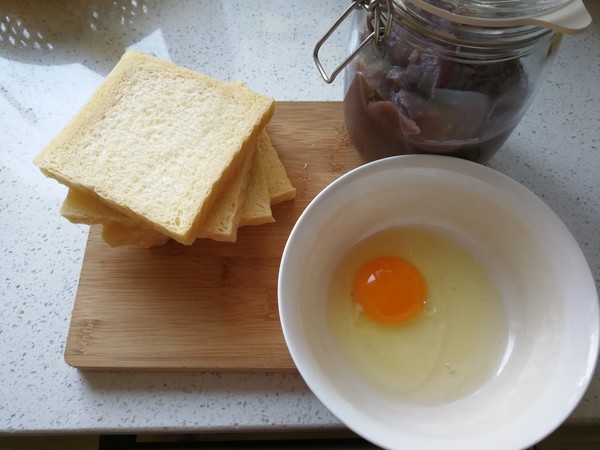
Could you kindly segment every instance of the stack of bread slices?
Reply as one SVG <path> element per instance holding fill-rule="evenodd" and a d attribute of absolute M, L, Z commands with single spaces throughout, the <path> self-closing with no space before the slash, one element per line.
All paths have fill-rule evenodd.
<path fill-rule="evenodd" d="M 61 132 L 33 160 L 43 173 L 68 186 L 69 190 L 60 213 L 74 223 L 102 224 L 102 237 L 110 246 L 137 245 L 148 247 L 165 244 L 170 238 L 188 246 L 198 238 L 209 238 L 220 241 L 236 242 L 238 227 L 274 222 L 271 206 L 295 197 L 295 191 L 265 129 L 274 109 L 273 99 L 255 93 L 239 82 L 225 83 L 138 51 L 127 51 L 92 97 Z"/>

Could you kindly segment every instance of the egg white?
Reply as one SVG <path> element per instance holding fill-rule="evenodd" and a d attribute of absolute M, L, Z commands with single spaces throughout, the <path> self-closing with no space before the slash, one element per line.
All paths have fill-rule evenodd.
<path fill-rule="evenodd" d="M 376 388 L 407 401 L 423 404 L 436 404 L 455 400 L 476 391 L 490 375 L 498 369 L 507 345 L 508 327 L 501 297 L 492 277 L 478 260 L 449 234 L 433 228 L 403 226 L 386 229 L 364 240 L 348 251 L 335 271 L 330 284 L 328 310 L 328 321 L 333 340 L 343 359 L 353 370 Z M 394 256 L 407 259 L 417 267 L 425 278 L 428 288 L 428 295 L 422 312 L 407 323 L 390 325 L 376 322 L 362 312 L 352 298 L 352 286 L 355 273 L 362 264 L 371 259 L 384 256 Z"/>

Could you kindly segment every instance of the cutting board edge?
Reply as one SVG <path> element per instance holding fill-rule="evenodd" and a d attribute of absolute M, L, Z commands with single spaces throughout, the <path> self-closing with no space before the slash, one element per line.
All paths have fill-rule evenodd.
<path fill-rule="evenodd" d="M 88 357 L 82 361 L 78 361 L 77 355 L 72 355 L 65 353 L 64 358 L 65 363 L 71 367 L 80 370 L 94 372 L 110 371 L 143 372 L 156 372 L 179 373 L 193 372 L 232 373 L 298 373 L 296 366 L 287 367 L 282 364 L 277 367 L 267 366 L 253 366 L 241 367 L 240 365 L 230 366 L 223 364 L 218 366 L 212 365 L 203 365 L 201 368 L 196 365 L 184 366 L 167 365 L 163 366 L 154 363 L 143 365 L 129 364 L 125 363 L 116 365 L 104 364 Z"/>

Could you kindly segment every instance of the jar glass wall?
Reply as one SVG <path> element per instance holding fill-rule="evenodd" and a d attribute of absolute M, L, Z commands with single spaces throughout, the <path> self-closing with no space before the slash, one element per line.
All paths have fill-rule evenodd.
<path fill-rule="evenodd" d="M 556 52 L 561 35 L 552 31 L 531 26 L 500 29 L 481 28 L 456 24 L 414 8 L 396 10 L 390 35 L 379 44 L 370 43 L 345 69 L 344 110 L 346 125 L 353 144 L 369 160 L 398 154 L 428 153 L 449 155 L 486 163 L 504 143 L 524 115 Z M 371 13 L 357 11 L 354 15 L 350 47 L 355 48 L 372 30 Z"/>

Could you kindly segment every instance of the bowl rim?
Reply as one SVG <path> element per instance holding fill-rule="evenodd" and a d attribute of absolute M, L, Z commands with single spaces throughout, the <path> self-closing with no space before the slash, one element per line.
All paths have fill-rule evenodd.
<path fill-rule="evenodd" d="M 592 318 L 596 324 L 587 354 L 588 364 L 584 379 L 573 393 L 573 401 L 569 408 L 565 408 L 554 422 L 548 424 L 545 435 L 531 436 L 530 442 L 523 442 L 523 446 L 531 446 L 546 437 L 563 423 L 578 405 L 588 389 L 594 375 L 599 356 L 600 332 L 600 317 L 598 293 L 591 269 L 577 241 L 562 220 L 540 197 L 523 185 L 505 174 L 484 165 L 461 159 L 438 155 L 398 155 L 370 162 L 353 169 L 334 180 L 315 196 L 300 215 L 291 232 L 284 248 L 280 264 L 278 279 L 278 302 L 280 322 L 286 344 L 298 371 L 312 392 L 324 405 L 332 413 L 347 426 L 359 435 L 376 444 L 385 447 L 391 444 L 370 434 L 355 423 L 347 423 L 344 411 L 324 393 L 319 391 L 315 371 L 303 366 L 303 357 L 292 344 L 285 303 L 285 286 L 288 275 L 285 269 L 293 258 L 291 251 L 301 230 L 315 209 L 336 191 L 343 188 L 355 179 L 385 170 L 440 169 L 470 176 L 482 182 L 491 184 L 502 189 L 509 189 L 521 195 L 518 201 L 533 202 L 561 228 L 561 232 L 569 241 L 569 246 L 575 250 L 587 269 L 586 273 L 581 275 L 590 282 L 592 296 L 584 300 L 590 303 Z"/>

